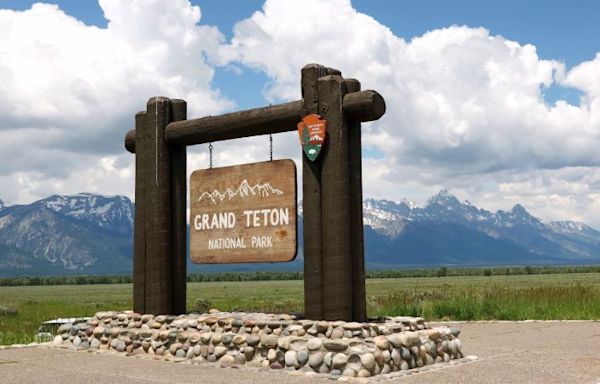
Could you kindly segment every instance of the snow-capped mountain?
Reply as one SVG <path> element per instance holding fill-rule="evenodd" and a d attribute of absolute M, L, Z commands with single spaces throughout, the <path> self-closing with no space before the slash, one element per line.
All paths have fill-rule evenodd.
<path fill-rule="evenodd" d="M 450 194 L 445 189 L 427 200 L 425 207 L 420 207 L 410 200 L 405 200 L 398 203 L 386 200 L 366 199 L 363 204 L 364 224 L 382 233 L 389 232 L 389 228 L 397 225 L 399 220 L 405 223 L 416 221 L 424 222 L 433 221 L 440 223 L 447 222 L 452 222 L 475 228 L 494 236 L 497 230 L 501 228 L 507 228 L 527 226 L 536 228 L 540 230 L 548 230 L 566 233 L 571 233 L 583 231 L 587 229 L 596 232 L 592 228 L 584 224 L 568 221 L 544 223 L 539 219 L 533 216 L 521 205 L 517 204 L 509 211 L 499 210 L 495 213 L 478 208 L 467 201 L 461 203 L 456 197 Z M 399 232 L 392 235 L 399 235 Z"/>
<path fill-rule="evenodd" d="M 599 264 L 600 260 L 600 232 L 582 223 L 567 221 L 544 222 L 530 214 L 523 206 L 517 204 L 511 210 L 492 212 L 477 207 L 467 201 L 462 202 L 447 191 L 442 191 L 429 199 L 422 208 L 410 200 L 397 201 L 366 199 L 363 204 L 366 264 L 368 268 L 390 268 L 453 265 Z M 72 196 L 52 196 L 27 205 L 0 205 L 0 276 L 64 274 L 107 274 L 130 273 L 132 269 L 134 203 L 122 196 L 112 197 L 83 193 Z M 217 266 L 189 265 L 188 271 L 302 269 L 302 213 L 299 209 L 299 256 L 295 262 L 284 264 L 256 264 Z M 232 194 L 273 193 L 272 186 L 260 186 L 243 183 Z"/>
<path fill-rule="evenodd" d="M 133 226 L 134 205 L 127 197 L 123 196 L 106 197 L 101 195 L 86 193 L 82 193 L 72 196 L 68 196 L 54 195 L 42 200 L 37 201 L 33 204 L 40 205 L 63 215 L 67 216 L 93 224 L 105 229 L 126 234 L 130 233 Z"/>
<path fill-rule="evenodd" d="M 128 198 L 121 196 L 111 197 L 89 194 L 81 194 L 73 196 L 54 196 L 26 205 L 14 205 L 0 209 L 0 275 L 23 274 L 99 273 L 125 273 L 132 270 L 132 261 L 133 204 Z"/>
<path fill-rule="evenodd" d="M 467 201 L 461 202 L 447 191 L 443 190 L 428 200 L 423 208 L 403 201 L 396 203 L 390 201 L 367 199 L 363 205 L 365 233 L 372 237 L 365 240 L 367 250 L 371 244 L 372 253 L 383 244 L 385 248 L 397 249 L 397 253 L 423 260 L 423 264 L 435 263 L 448 264 L 476 264 L 485 265 L 522 263 L 600 263 L 600 232 L 582 223 L 567 221 L 546 223 L 530 214 L 522 205 L 517 204 L 509 211 L 500 210 L 492 212 L 477 207 Z M 385 250 L 376 253 L 383 255 Z"/>
<path fill-rule="evenodd" d="M 363 203 L 363 223 L 385 235 L 391 237 L 399 236 L 408 221 L 415 219 L 413 214 L 417 204 L 409 200 L 405 200 L 397 203 L 387 200 L 382 200 L 366 199 Z"/>

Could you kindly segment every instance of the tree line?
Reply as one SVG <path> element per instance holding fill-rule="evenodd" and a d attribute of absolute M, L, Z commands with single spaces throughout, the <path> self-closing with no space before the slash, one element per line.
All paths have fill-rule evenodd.
<path fill-rule="evenodd" d="M 520 275 L 578 273 L 600 273 L 600 265 L 594 266 L 522 266 L 500 267 L 455 267 L 421 268 L 386 270 L 370 270 L 365 273 L 366 278 L 407 278 L 430 277 L 477 276 Z M 111 284 L 131 284 L 133 280 L 131 275 L 82 275 L 78 276 L 25 276 L 0 278 L 0 286 L 33 286 L 66 285 Z M 303 272 L 299 271 L 280 272 L 274 271 L 260 271 L 258 272 L 232 272 L 210 273 L 192 273 L 187 276 L 187 282 L 265 281 L 286 280 L 303 280 Z"/>

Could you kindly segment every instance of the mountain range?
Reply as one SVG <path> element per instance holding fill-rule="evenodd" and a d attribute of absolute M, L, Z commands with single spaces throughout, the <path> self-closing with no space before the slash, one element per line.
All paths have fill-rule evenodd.
<path fill-rule="evenodd" d="M 600 264 L 600 232 L 580 222 L 566 221 L 545 222 L 533 216 L 519 203 L 509 211 L 491 212 L 477 207 L 467 201 L 462 202 L 447 191 L 440 191 L 421 207 L 409 200 L 397 201 L 367 199 L 363 202 L 366 268 L 391 268 L 441 266 L 464 266 L 566 264 Z M 87 193 L 71 196 L 54 195 L 27 205 L 7 205 L 0 199 L 0 276 L 78 274 L 126 274 L 132 271 L 133 204 L 126 196 L 111 197 Z M 302 215 L 299 219 L 299 257 L 291 263 L 277 264 L 189 265 L 189 272 L 204 272 L 230 270 L 297 270 L 302 268 Z"/>
<path fill-rule="evenodd" d="M 365 200 L 363 206 L 365 230 L 365 243 L 368 265 L 377 268 L 387 268 L 411 266 L 444 265 L 453 266 L 549 264 L 594 264 L 600 262 L 600 232 L 580 222 L 566 221 L 545 222 L 533 216 L 519 203 L 509 211 L 499 210 L 495 213 L 477 207 L 467 201 L 461 202 L 453 195 L 443 190 L 428 200 L 423 208 L 408 200 L 397 202 L 369 199 Z"/>

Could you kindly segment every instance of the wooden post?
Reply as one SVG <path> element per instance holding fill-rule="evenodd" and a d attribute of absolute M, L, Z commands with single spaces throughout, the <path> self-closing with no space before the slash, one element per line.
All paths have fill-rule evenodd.
<path fill-rule="evenodd" d="M 350 181 L 350 215 L 351 235 L 352 283 L 353 321 L 367 321 L 366 304 L 365 273 L 364 248 L 364 234 L 362 204 L 362 161 L 361 138 L 361 122 L 349 120 L 348 125 L 349 171 Z M 346 87 L 348 94 L 360 91 L 361 87 L 360 82 L 354 79 L 345 79 Z"/>
<path fill-rule="evenodd" d="M 350 190 L 348 132 L 348 127 L 342 109 L 342 101 L 346 92 L 346 86 L 342 77 L 338 75 L 322 77 L 318 79 L 319 109 L 321 117 L 327 120 L 327 137 L 321 157 L 321 199 L 322 233 L 323 303 L 323 319 L 330 320 L 352 320 L 353 316 L 352 295 L 352 275 L 350 209 Z"/>
<path fill-rule="evenodd" d="M 148 100 L 146 113 L 136 115 L 136 194 L 134 284 L 136 286 L 134 310 L 142 313 L 165 314 L 173 312 L 172 260 L 173 227 L 171 197 L 171 159 L 165 138 L 164 131 L 171 117 L 171 104 L 169 99 L 164 97 L 155 97 Z M 142 286 L 143 294 L 139 291 Z"/>
<path fill-rule="evenodd" d="M 185 145 L 179 145 L 173 144 L 169 146 L 170 158 L 172 217 L 172 314 L 182 314 L 186 313 L 187 264 L 187 251 L 186 247 L 187 231 L 186 209 L 187 199 L 186 149 Z M 171 117 L 169 122 L 186 120 L 187 114 L 187 103 L 183 100 L 171 99 Z"/>
<path fill-rule="evenodd" d="M 311 63 L 302 69 L 302 117 L 311 113 L 318 113 L 327 121 L 328 137 L 321 156 L 313 163 L 303 155 L 304 274 L 305 317 L 315 319 L 336 319 L 366 321 L 366 316 L 362 214 L 362 194 L 360 122 L 349 121 L 342 110 L 346 93 L 360 92 L 360 83 L 354 79 L 343 80 L 339 71 Z"/>
<path fill-rule="evenodd" d="M 304 289 L 305 317 L 313 319 L 319 319 L 323 317 L 323 275 L 322 270 L 323 266 L 322 253 L 321 176 L 321 164 L 319 158 L 313 163 L 303 154 L 302 158 L 303 180 L 303 218 L 304 222 L 303 229 L 304 257 Z M 302 106 L 300 119 L 309 114 L 319 113 L 319 98 L 317 81 L 320 77 L 333 74 L 341 74 L 338 70 L 317 64 L 308 64 L 301 70 Z"/>
<path fill-rule="evenodd" d="M 304 271 L 304 290 L 305 316 L 310 319 L 320 319 L 323 313 L 322 304 L 323 295 L 322 278 L 321 233 L 321 179 L 320 164 L 311 162 L 303 153 L 302 158 L 303 182 L 303 217 Z M 318 102 L 317 79 L 326 73 L 326 68 L 316 64 L 309 64 L 302 69 L 301 76 L 303 103 L 300 119 L 309 114 L 318 112 Z"/>
<path fill-rule="evenodd" d="M 144 225 L 145 217 L 144 191 L 145 181 L 149 176 L 147 173 L 148 169 L 140 156 L 136 152 L 135 161 L 135 204 L 134 227 L 134 249 L 133 272 L 133 311 L 140 313 L 144 313 L 146 307 L 145 303 L 146 265 L 146 235 Z M 146 112 L 142 111 L 135 114 L 135 130 L 140 141 L 144 141 L 142 133 L 144 131 L 145 117 Z M 142 143 L 139 147 L 142 148 Z"/>

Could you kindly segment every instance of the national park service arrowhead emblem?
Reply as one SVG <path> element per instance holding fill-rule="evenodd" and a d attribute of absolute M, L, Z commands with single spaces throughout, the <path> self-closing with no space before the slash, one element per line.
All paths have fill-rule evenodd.
<path fill-rule="evenodd" d="M 301 144 L 306 155 L 310 161 L 314 161 L 318 156 L 325 141 L 326 135 L 326 120 L 321 119 L 319 115 L 315 114 L 311 114 L 304 117 L 300 123 L 297 125 Z"/>

